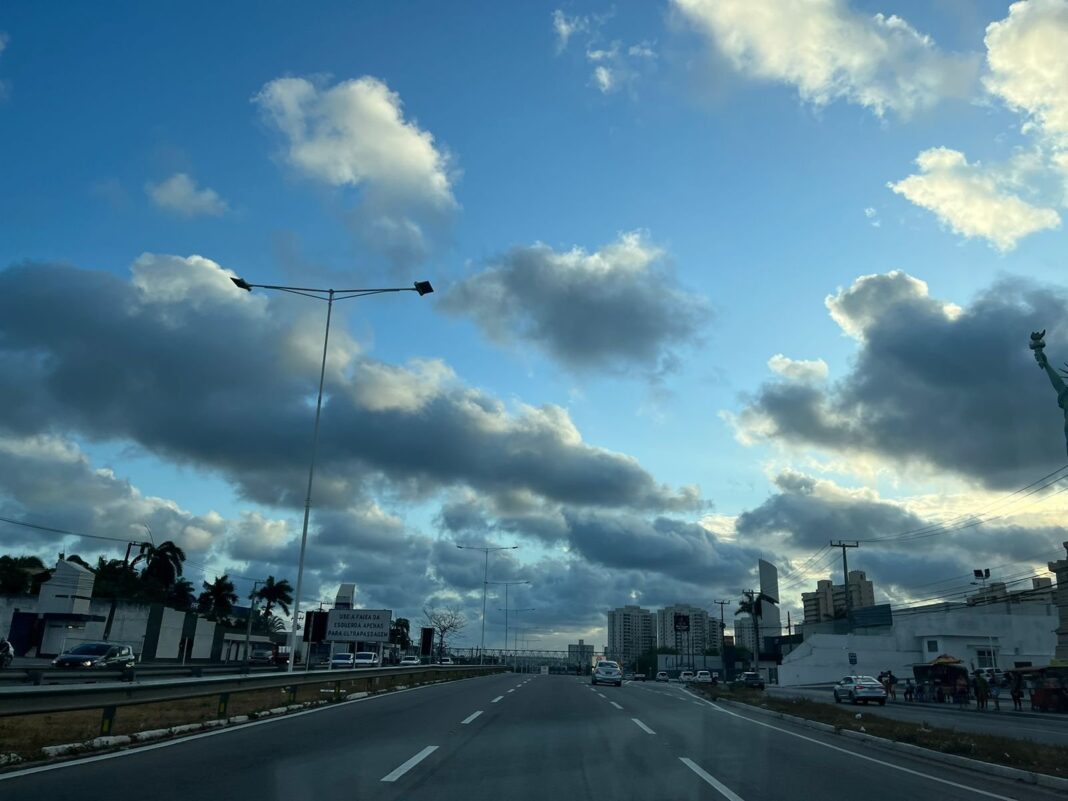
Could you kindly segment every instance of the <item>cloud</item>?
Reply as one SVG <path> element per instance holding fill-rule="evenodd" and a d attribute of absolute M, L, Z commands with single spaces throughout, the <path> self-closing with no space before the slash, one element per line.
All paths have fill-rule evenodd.
<path fill-rule="evenodd" d="M 10 93 L 10 82 L 0 79 L 0 103 L 6 100 Z M 0 55 L 2 55 L 10 41 L 10 37 L 5 31 L 0 31 Z"/>
<path fill-rule="evenodd" d="M 557 52 L 559 53 L 566 49 L 571 37 L 577 33 L 589 31 L 589 18 L 580 16 L 569 17 L 560 9 L 555 9 L 552 14 L 553 28 L 557 38 Z"/>
<path fill-rule="evenodd" d="M 1032 0 L 1011 4 L 1007 18 L 988 25 L 985 38 L 988 71 L 983 80 L 987 90 L 999 97 L 1012 109 L 1028 115 L 1032 124 L 1038 126 L 1043 134 L 1061 147 L 1068 147 L 1068 51 L 1064 44 L 1068 36 L 1068 3 L 1063 0 Z"/>
<path fill-rule="evenodd" d="M 578 247 L 561 252 L 541 243 L 508 251 L 450 289 L 439 306 L 447 312 L 470 317 L 490 338 L 502 343 L 521 341 L 532 343 L 571 370 L 625 371 L 636 369 L 652 375 L 673 365 L 677 348 L 696 343 L 711 314 L 706 299 L 681 287 L 667 263 L 665 252 L 634 231 L 592 253 Z"/>
<path fill-rule="evenodd" d="M 618 85 L 613 73 L 612 69 L 603 65 L 599 65 L 595 67 L 592 75 L 594 83 L 601 92 L 606 94 L 612 91 Z"/>
<path fill-rule="evenodd" d="M 194 180 L 185 173 L 180 172 L 157 184 L 146 184 L 146 191 L 153 203 L 161 209 L 184 217 L 207 216 L 221 216 L 229 210 L 227 203 L 213 190 L 209 188 L 198 189 Z"/>
<path fill-rule="evenodd" d="M 108 273 L 44 264 L 21 264 L 0 272 L 0 433 L 29 436 L 58 430 L 96 440 L 131 441 L 166 460 L 222 472 L 247 497 L 264 504 L 300 508 L 305 467 L 293 454 L 307 453 L 310 420 L 308 397 L 318 379 L 320 352 L 299 344 L 321 334 L 321 319 L 288 316 L 284 301 L 234 290 L 227 270 L 207 258 L 145 255 L 135 262 L 130 282 Z M 695 488 L 672 489 L 656 481 L 634 458 L 586 443 L 565 409 L 552 405 L 510 405 L 462 383 L 441 361 L 421 359 L 402 365 L 385 364 L 361 353 L 345 335 L 343 319 L 337 317 L 327 367 L 329 377 L 316 474 L 316 507 L 347 508 L 378 489 L 420 499 L 442 490 L 467 488 L 491 496 L 522 492 L 553 503 L 660 510 L 697 509 L 702 503 Z M 41 326 L 44 318 L 64 320 L 63 326 Z"/>
<path fill-rule="evenodd" d="M 913 203 L 932 212 L 955 232 L 968 238 L 981 237 L 1002 252 L 1014 249 L 1019 239 L 1036 232 L 1059 227 L 1061 218 L 1054 209 L 1032 205 L 1007 190 L 996 174 L 977 163 L 969 164 L 963 153 L 943 147 L 924 150 L 915 160 L 921 171 L 895 183 L 889 183 L 888 187 Z"/>
<path fill-rule="evenodd" d="M 878 228 L 881 227 L 881 222 L 878 217 L 878 211 L 873 207 L 866 207 L 864 210 L 865 217 L 869 220 L 872 227 Z"/>
<path fill-rule="evenodd" d="M 279 78 L 266 84 L 253 100 L 270 123 L 283 135 L 286 143 L 285 160 L 308 178 L 336 187 L 350 187 L 360 190 L 359 206 L 353 220 L 357 232 L 368 245 L 388 256 L 396 266 L 410 265 L 426 256 L 434 230 L 443 227 L 459 207 L 452 190 L 456 174 L 450 154 L 438 146 L 432 134 L 405 117 L 400 96 L 377 78 L 366 76 L 324 87 L 302 77 Z"/>
<path fill-rule="evenodd" d="M 826 299 L 828 311 L 844 332 L 856 340 L 857 350 L 849 371 L 839 380 L 825 386 L 778 379 L 762 384 L 734 420 L 741 440 L 750 443 L 769 441 L 790 448 L 809 448 L 852 456 L 873 456 L 915 478 L 918 468 L 954 474 L 988 487 L 1016 488 L 1064 463 L 1063 418 L 1048 380 L 1037 368 L 1026 345 L 1029 332 L 1047 327 L 1050 358 L 1068 351 L 1068 333 L 1056 328 L 1056 321 L 1068 319 L 1068 294 L 1064 290 L 1011 277 L 996 282 L 963 307 L 931 297 L 926 283 L 900 271 L 886 274 L 865 276 Z"/>
<path fill-rule="evenodd" d="M 751 77 L 795 86 L 804 101 L 823 106 L 839 99 L 866 107 L 880 117 L 890 110 L 904 117 L 929 107 L 948 97 L 967 97 L 977 77 L 978 57 L 942 53 L 930 37 L 921 33 L 900 17 L 878 13 L 871 16 L 852 10 L 844 0 L 813 3 L 772 0 L 674 0 L 674 5 L 685 19 L 706 35 L 734 69 Z"/>
<path fill-rule="evenodd" d="M 791 359 L 781 354 L 777 354 L 768 359 L 768 367 L 774 372 L 789 380 L 807 383 L 825 381 L 828 375 L 828 366 L 822 359 L 810 360 L 797 360 Z"/>

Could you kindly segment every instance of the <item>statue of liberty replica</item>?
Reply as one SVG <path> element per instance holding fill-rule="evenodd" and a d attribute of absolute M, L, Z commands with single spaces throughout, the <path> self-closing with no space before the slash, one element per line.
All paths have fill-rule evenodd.
<path fill-rule="evenodd" d="M 1058 397 L 1058 404 L 1064 412 L 1065 418 L 1065 426 L 1066 448 L 1068 448 L 1068 389 L 1062 376 L 1050 366 L 1044 351 L 1045 344 L 1044 340 L 1045 330 L 1031 333 L 1031 341 L 1029 346 L 1034 352 L 1035 358 L 1038 364 L 1046 373 Z"/>

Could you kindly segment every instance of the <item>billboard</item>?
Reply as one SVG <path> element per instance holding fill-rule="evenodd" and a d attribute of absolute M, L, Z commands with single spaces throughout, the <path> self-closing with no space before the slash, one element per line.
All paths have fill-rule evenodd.
<path fill-rule="evenodd" d="M 328 613 L 323 611 L 312 611 L 305 614 L 305 621 L 303 639 L 304 642 L 315 643 L 322 643 L 326 637 L 326 633 Z"/>
<path fill-rule="evenodd" d="M 349 642 L 357 641 L 372 642 L 388 642 L 392 616 L 392 610 L 346 609 L 333 609 L 329 613 L 327 624 L 326 640 Z"/>
<path fill-rule="evenodd" d="M 421 627 L 420 646 L 420 655 L 423 657 L 431 657 L 433 650 L 433 646 L 435 634 L 435 629 L 431 627 Z"/>
<path fill-rule="evenodd" d="M 675 632 L 681 632 L 685 633 L 690 631 L 690 615 L 679 613 L 674 613 L 674 628 Z"/>

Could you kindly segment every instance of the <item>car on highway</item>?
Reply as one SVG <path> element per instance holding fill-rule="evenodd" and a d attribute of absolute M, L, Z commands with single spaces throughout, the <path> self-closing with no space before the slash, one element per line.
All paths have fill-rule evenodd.
<path fill-rule="evenodd" d="M 136 658 L 130 646 L 104 642 L 91 642 L 81 644 L 59 655 L 52 660 L 52 666 L 56 668 L 71 669 L 81 668 L 120 669 L 133 668 L 136 662 Z"/>
<path fill-rule="evenodd" d="M 670 682 L 669 674 L 665 671 L 658 671 L 655 676 L 655 681 L 660 682 Z"/>
<path fill-rule="evenodd" d="M 693 679 L 695 683 L 703 683 L 710 684 L 714 681 L 711 673 L 707 670 L 698 670 Z"/>
<path fill-rule="evenodd" d="M 254 647 L 251 651 L 248 661 L 250 665 L 274 665 L 276 660 L 274 649 L 270 647 Z"/>
<path fill-rule="evenodd" d="M 695 673 L 690 670 L 683 670 L 679 675 L 679 682 L 690 682 L 694 681 L 695 677 Z"/>
<path fill-rule="evenodd" d="M 738 679 L 737 683 L 744 687 L 758 689 L 762 690 L 765 689 L 765 682 L 759 673 L 752 671 L 742 672 Z"/>
<path fill-rule="evenodd" d="M 634 673 L 632 677 L 634 681 L 646 681 L 647 677 L 645 673 L 639 672 L 638 673 Z"/>
<path fill-rule="evenodd" d="M 335 653 L 330 660 L 330 669 L 342 669 L 354 667 L 354 656 L 351 652 Z"/>
<path fill-rule="evenodd" d="M 600 683 L 604 683 L 613 684 L 618 687 L 622 687 L 623 677 L 622 672 L 616 662 L 608 660 L 603 660 L 596 665 L 591 677 L 591 684 L 596 685 Z"/>
<path fill-rule="evenodd" d="M 353 662 L 353 666 L 358 667 L 372 667 L 380 665 L 380 656 L 375 652 L 362 651 L 354 653 Z"/>
<path fill-rule="evenodd" d="M 846 700 L 855 705 L 859 703 L 867 704 L 872 700 L 882 705 L 886 705 L 887 693 L 883 685 L 876 678 L 869 676 L 846 676 L 836 683 L 833 689 L 834 698 L 836 703 L 841 703 Z"/>
<path fill-rule="evenodd" d="M 400 666 L 417 666 L 421 664 L 421 659 L 417 656 L 404 656 L 400 661 Z"/>
<path fill-rule="evenodd" d="M 450 666 L 454 664 L 453 660 L 449 657 L 444 657 L 440 659 L 439 664 L 446 666 Z"/>

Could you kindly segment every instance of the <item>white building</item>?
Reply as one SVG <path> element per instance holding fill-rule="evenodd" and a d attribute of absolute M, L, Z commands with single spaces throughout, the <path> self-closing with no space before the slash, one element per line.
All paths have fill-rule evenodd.
<path fill-rule="evenodd" d="M 627 605 L 607 612 L 607 627 L 608 641 L 606 649 L 606 658 L 625 662 L 632 662 L 656 645 L 656 618 L 653 613 L 636 605 Z"/>
<path fill-rule="evenodd" d="M 720 650 L 721 645 L 718 619 L 712 618 L 707 610 L 686 604 L 674 604 L 657 611 L 657 645 L 662 648 L 672 648 L 685 653 L 703 654 L 709 648 Z M 675 615 L 687 616 L 689 632 L 676 632 L 675 627 Z"/>
<path fill-rule="evenodd" d="M 1058 619 L 1056 605 L 1037 603 L 1005 603 L 976 605 L 942 603 L 895 613 L 892 626 L 868 630 L 874 633 L 832 634 L 812 634 L 785 656 L 778 672 L 779 684 L 790 685 L 829 682 L 854 673 L 868 676 L 889 669 L 902 678 L 912 676 L 912 665 L 927 663 L 943 653 L 956 656 L 970 669 L 992 666 L 1006 668 L 1047 665 L 1054 655 Z M 850 664 L 850 653 L 856 655 L 856 666 Z"/>

